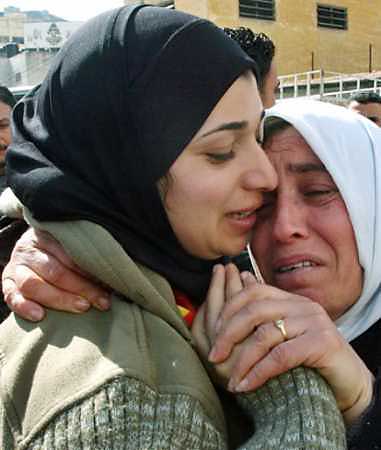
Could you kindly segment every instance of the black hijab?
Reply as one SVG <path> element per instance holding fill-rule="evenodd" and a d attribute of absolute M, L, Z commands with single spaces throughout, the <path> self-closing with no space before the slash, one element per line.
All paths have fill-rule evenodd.
<path fill-rule="evenodd" d="M 103 225 L 134 259 L 166 277 L 171 284 L 196 299 L 202 300 L 209 281 L 212 261 L 205 261 L 188 255 L 178 242 L 170 226 L 155 183 L 164 175 L 201 126 L 228 87 L 247 69 L 255 70 L 255 64 L 234 42 L 212 23 L 180 12 L 157 7 L 135 6 L 110 11 L 91 20 L 77 31 L 57 55 L 43 84 L 17 105 L 13 115 L 14 141 L 7 153 L 7 169 L 8 182 L 18 197 L 39 222 L 84 219 Z"/>

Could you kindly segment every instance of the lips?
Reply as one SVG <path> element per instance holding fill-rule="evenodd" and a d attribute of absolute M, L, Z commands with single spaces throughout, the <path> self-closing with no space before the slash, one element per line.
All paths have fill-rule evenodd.
<path fill-rule="evenodd" d="M 300 254 L 279 258 L 273 261 L 272 266 L 272 272 L 274 277 L 278 279 L 288 278 L 286 277 L 292 278 L 296 277 L 300 275 L 306 274 L 312 270 L 315 270 L 323 265 L 323 262 L 318 258 L 316 256 L 304 254 Z"/>
<path fill-rule="evenodd" d="M 255 210 L 251 210 L 249 211 L 242 211 L 230 213 L 228 215 L 233 218 L 238 220 L 243 219 L 245 219 L 249 217 L 255 213 Z"/>
<path fill-rule="evenodd" d="M 308 267 L 312 267 L 317 265 L 313 262 L 308 260 L 304 260 L 306 261 L 301 261 L 297 263 L 288 265 L 281 266 L 276 269 L 276 272 L 279 273 L 284 273 L 289 272 L 303 268 Z"/>
<path fill-rule="evenodd" d="M 253 227 L 256 221 L 257 216 L 256 215 L 256 209 L 250 208 L 252 209 L 248 209 L 231 212 L 226 215 L 228 222 L 239 234 L 243 233 L 245 234 L 250 231 Z"/>

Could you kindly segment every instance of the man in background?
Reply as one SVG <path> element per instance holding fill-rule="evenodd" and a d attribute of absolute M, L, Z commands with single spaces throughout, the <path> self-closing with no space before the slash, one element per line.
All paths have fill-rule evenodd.
<path fill-rule="evenodd" d="M 4 190 L 5 186 L 5 153 L 8 147 L 11 142 L 11 132 L 10 125 L 11 113 L 14 106 L 16 102 L 14 97 L 7 87 L 3 86 L 0 86 L 0 192 Z"/>
<path fill-rule="evenodd" d="M 370 120 L 374 122 L 377 126 L 381 127 L 381 96 L 374 92 L 363 92 L 361 93 L 356 93 L 349 99 L 348 108 L 366 117 Z"/>

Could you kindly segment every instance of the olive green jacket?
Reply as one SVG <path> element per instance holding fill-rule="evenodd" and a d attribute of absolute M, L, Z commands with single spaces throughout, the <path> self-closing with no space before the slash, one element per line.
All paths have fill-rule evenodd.
<path fill-rule="evenodd" d="M 126 449 L 221 450 L 229 448 L 225 424 L 229 417 L 229 409 L 224 411 L 214 388 L 192 345 L 192 338 L 178 311 L 171 288 L 162 277 L 132 261 L 118 243 L 102 227 L 86 221 L 59 223 L 44 223 L 43 227 L 58 239 L 80 267 L 92 274 L 115 291 L 111 312 L 102 313 L 94 310 L 82 315 L 49 311 L 46 319 L 37 324 L 29 323 L 11 315 L 0 327 L 0 445 L 2 450 L 21 449 L 77 450 Z M 239 449 L 345 449 L 344 426 L 331 393 L 324 382 L 312 371 L 297 369 L 272 381 L 254 394 L 239 397 L 239 401 L 249 418 L 256 422 L 251 436 Z"/>

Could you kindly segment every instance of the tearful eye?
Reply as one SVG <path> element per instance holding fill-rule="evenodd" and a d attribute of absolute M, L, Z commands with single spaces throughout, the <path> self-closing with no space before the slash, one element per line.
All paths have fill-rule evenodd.
<path fill-rule="evenodd" d="M 228 151 L 230 152 L 222 153 L 208 153 L 206 154 L 208 158 L 212 163 L 216 163 L 228 161 L 234 157 L 234 153 L 233 150 Z"/>
<path fill-rule="evenodd" d="M 320 189 L 307 191 L 303 194 L 307 197 L 312 198 L 324 197 L 329 195 L 334 194 L 338 192 L 338 189 L 336 188 L 332 188 L 328 189 Z"/>

